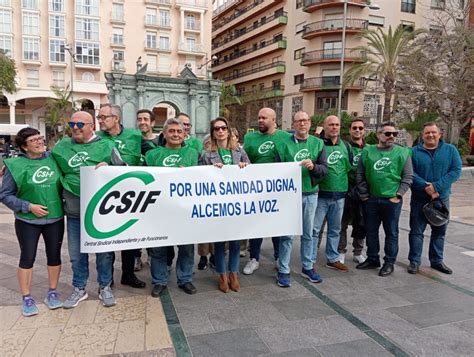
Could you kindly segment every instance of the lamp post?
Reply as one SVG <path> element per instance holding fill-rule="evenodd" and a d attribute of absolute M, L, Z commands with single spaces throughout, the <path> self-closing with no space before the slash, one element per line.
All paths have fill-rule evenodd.
<path fill-rule="evenodd" d="M 76 63 L 77 62 L 75 57 L 75 53 L 71 45 L 66 43 L 64 47 L 66 49 L 70 56 L 70 66 L 71 64 L 70 73 L 70 80 L 71 100 L 72 110 L 74 113 L 74 106 L 75 108 L 74 101 L 74 88 L 73 81 L 74 63 Z"/>
<path fill-rule="evenodd" d="M 206 79 L 210 79 L 209 78 L 208 64 L 212 61 L 215 61 L 219 58 L 215 55 L 213 55 L 209 60 L 206 52 L 205 60 L 206 60 L 204 64 L 201 64 L 198 68 L 198 70 L 201 70 L 205 65 L 206 69 Z"/>
<path fill-rule="evenodd" d="M 338 92 L 337 115 L 341 120 L 342 104 L 343 85 L 344 77 L 344 67 L 345 53 L 346 31 L 347 22 L 348 6 L 348 0 L 344 0 L 343 21 L 343 26 L 341 46 L 342 46 L 341 52 L 340 69 L 340 77 L 339 75 L 340 80 Z M 373 4 L 364 5 L 372 10 L 379 10 L 380 6 Z"/>

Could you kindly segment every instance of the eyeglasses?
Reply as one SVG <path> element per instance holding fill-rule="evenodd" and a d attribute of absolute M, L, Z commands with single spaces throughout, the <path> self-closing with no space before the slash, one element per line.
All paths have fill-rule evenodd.
<path fill-rule="evenodd" d="M 397 137 L 398 136 L 398 132 L 396 131 L 392 132 L 385 132 L 383 133 L 387 138 L 393 136 L 393 137 Z"/>
<path fill-rule="evenodd" d="M 74 127 L 77 127 L 79 129 L 83 129 L 85 125 L 90 124 L 92 123 L 78 122 L 68 122 L 68 126 L 72 129 L 74 129 Z"/>
<path fill-rule="evenodd" d="M 361 131 L 364 130 L 364 127 L 358 126 L 360 127 L 354 126 L 356 127 L 351 127 L 351 130 L 357 130 Z"/>
<path fill-rule="evenodd" d="M 214 126 L 213 129 L 213 131 L 217 132 L 221 130 L 223 131 L 227 131 L 228 127 L 226 126 Z"/>
<path fill-rule="evenodd" d="M 300 120 L 294 120 L 294 123 L 299 124 L 307 124 L 309 121 L 309 119 L 302 119 Z"/>
<path fill-rule="evenodd" d="M 37 137 L 32 137 L 27 139 L 26 142 L 37 143 L 44 142 L 44 136 L 39 136 Z"/>
<path fill-rule="evenodd" d="M 96 116 L 97 120 L 104 120 L 110 117 L 113 117 L 117 115 L 112 114 L 108 114 L 110 115 L 98 115 Z"/>
<path fill-rule="evenodd" d="M 192 124 L 190 123 L 183 123 L 183 126 L 186 127 L 192 127 Z"/>

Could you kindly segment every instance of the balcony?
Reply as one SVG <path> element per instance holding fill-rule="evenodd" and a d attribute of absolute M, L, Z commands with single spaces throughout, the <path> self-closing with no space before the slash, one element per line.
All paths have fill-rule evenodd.
<path fill-rule="evenodd" d="M 243 0 L 229 0 L 223 4 L 216 9 L 213 13 L 213 19 L 222 14 L 235 8 L 239 3 L 243 2 Z"/>
<path fill-rule="evenodd" d="M 328 76 L 326 77 L 316 77 L 304 79 L 303 83 L 300 86 L 300 91 L 303 92 L 317 91 L 334 90 L 338 90 L 340 85 L 340 76 Z M 349 90 L 362 90 L 364 86 L 364 80 L 360 79 L 353 84 L 344 88 L 344 89 Z"/>
<path fill-rule="evenodd" d="M 116 60 L 112 60 L 111 63 L 111 70 L 114 72 L 125 72 L 125 66 L 124 61 Z"/>
<path fill-rule="evenodd" d="M 303 11 L 310 13 L 326 8 L 342 6 L 344 5 L 344 0 L 304 0 L 304 4 Z M 367 6 L 367 0 L 349 0 L 348 5 L 363 7 Z"/>
<path fill-rule="evenodd" d="M 145 0 L 145 4 L 150 5 L 160 5 L 171 6 L 171 0 Z"/>
<path fill-rule="evenodd" d="M 190 8 L 188 7 L 194 8 L 198 8 L 207 10 L 208 6 L 208 1 L 206 0 L 176 0 L 176 5 L 178 8 L 181 7 L 185 7 Z"/>
<path fill-rule="evenodd" d="M 222 78 L 226 83 L 226 85 L 230 85 L 244 82 L 261 78 L 275 74 L 282 73 L 286 73 L 286 66 L 284 61 L 278 61 L 273 63 L 257 67 L 244 71 L 236 71 L 230 75 Z"/>
<path fill-rule="evenodd" d="M 111 24 L 115 24 L 124 25 L 125 24 L 124 15 L 125 14 L 121 13 L 111 12 L 110 15 L 110 22 Z"/>
<path fill-rule="evenodd" d="M 281 86 L 277 86 L 265 88 L 253 89 L 247 92 L 247 91 L 240 92 L 238 95 L 241 99 L 243 103 L 252 102 L 252 101 L 284 96 L 284 86 L 280 85 Z"/>
<path fill-rule="evenodd" d="M 125 48 L 124 39 L 123 35 L 113 35 L 111 39 L 110 46 L 116 48 Z"/>
<path fill-rule="evenodd" d="M 179 43 L 178 48 L 178 54 L 191 55 L 205 56 L 205 49 L 200 44 L 196 44 L 192 45 L 185 43 Z"/>
<path fill-rule="evenodd" d="M 316 22 L 304 26 L 304 30 L 302 36 L 303 39 L 310 39 L 315 37 L 322 36 L 329 34 L 339 33 L 343 31 L 343 18 L 338 19 L 325 20 Z M 368 21 L 364 19 L 357 19 L 349 18 L 346 22 L 346 33 L 350 34 L 359 33 L 364 30 L 368 28 Z"/>
<path fill-rule="evenodd" d="M 288 21 L 287 12 L 281 11 L 271 16 L 263 18 L 258 22 L 250 25 L 244 28 L 235 30 L 229 35 L 224 38 L 220 41 L 213 41 L 212 45 L 212 49 L 218 49 L 219 52 L 225 50 L 238 44 L 242 42 L 247 41 L 252 38 L 260 35 L 265 32 L 275 28 L 282 25 L 286 25 Z"/>
<path fill-rule="evenodd" d="M 330 63 L 340 63 L 342 55 L 341 49 L 333 49 L 329 50 L 320 50 L 312 51 L 304 53 L 301 62 L 301 66 L 306 66 L 315 64 Z M 354 51 L 351 49 L 345 49 L 344 54 L 344 62 L 352 63 L 363 62 L 366 60 L 366 52 L 359 50 Z"/>
<path fill-rule="evenodd" d="M 214 72 L 217 72 L 243 62 L 247 60 L 256 58 L 274 51 L 280 49 L 285 49 L 287 46 L 287 42 L 286 37 L 279 36 L 267 41 L 261 42 L 255 46 L 251 46 L 247 48 L 232 52 L 227 56 L 223 56 L 213 63 L 212 68 Z"/>
<path fill-rule="evenodd" d="M 165 29 L 169 30 L 171 29 L 171 25 L 170 20 L 166 21 L 157 21 L 159 20 L 155 17 L 151 17 L 145 16 L 144 23 L 147 28 L 161 29 Z"/>
<path fill-rule="evenodd" d="M 283 0 L 254 0 L 254 2 L 244 8 L 235 9 L 233 13 L 229 16 L 221 18 L 213 22 L 212 31 L 212 37 L 214 38 L 219 35 L 232 28 L 242 23 L 250 18 L 255 18 L 259 14 L 281 2 Z"/>
<path fill-rule="evenodd" d="M 154 41 L 149 41 L 145 40 L 144 43 L 144 45 L 145 51 L 150 52 L 156 52 L 171 53 L 171 49 L 169 45 L 169 44 L 166 46 L 162 44 L 158 43 Z"/>
<path fill-rule="evenodd" d="M 184 25 L 184 29 L 185 31 L 196 32 L 194 31 L 200 32 L 200 28 L 201 24 L 200 21 L 185 21 Z"/>

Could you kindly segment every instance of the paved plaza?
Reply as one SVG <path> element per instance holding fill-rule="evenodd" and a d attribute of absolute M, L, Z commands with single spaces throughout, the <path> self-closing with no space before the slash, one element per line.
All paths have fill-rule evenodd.
<path fill-rule="evenodd" d="M 299 277 L 299 239 L 295 240 L 292 262 L 292 287 L 285 289 L 276 286 L 270 239 L 264 241 L 261 268 L 252 276 L 241 276 L 242 291 L 224 294 L 217 290 L 217 275 L 210 270 L 196 271 L 194 281 L 199 293 L 190 297 L 177 288 L 173 271 L 168 293 L 158 299 L 150 297 L 151 281 L 147 267 L 137 274 L 149 284 L 145 290 L 133 289 L 120 285 L 120 263 L 115 264 L 115 291 L 119 304 L 112 308 L 103 308 L 97 297 L 97 284 L 94 280 L 88 285 L 89 299 L 74 309 L 50 311 L 41 303 L 39 316 L 27 318 L 21 316 L 16 270 L 19 250 L 14 232 L 12 215 L 4 206 L 0 207 L 0 356 L 83 356 L 104 355 L 137 356 L 367 356 L 466 356 L 474 354 L 474 177 L 467 175 L 464 179 L 455 184 L 451 204 L 452 215 L 445 250 L 445 263 L 455 271 L 453 275 L 444 275 L 429 268 L 426 239 L 422 266 L 419 274 L 411 275 L 406 272 L 408 249 L 408 196 L 405 201 L 400 224 L 400 251 L 394 274 L 384 278 L 378 276 L 376 271 L 357 271 L 350 252 L 346 259 L 351 272 L 345 273 L 324 268 L 324 240 L 320 250 L 317 270 L 325 280 L 320 284 L 312 284 Z M 47 280 L 44 247 L 40 244 L 34 272 L 32 294 L 40 303 L 47 291 Z M 71 270 L 67 253 L 67 245 L 63 243 L 63 267 L 59 288 L 63 298 L 71 292 Z M 91 263 L 91 278 L 95 280 L 95 266 Z M 241 269 L 249 259 L 241 258 Z"/>

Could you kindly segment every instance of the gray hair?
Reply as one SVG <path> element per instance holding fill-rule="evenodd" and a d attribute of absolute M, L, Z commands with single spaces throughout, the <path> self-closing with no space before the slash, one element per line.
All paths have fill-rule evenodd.
<path fill-rule="evenodd" d="M 301 110 L 299 111 L 297 111 L 293 116 L 292 121 L 295 121 L 297 115 L 305 114 L 307 115 L 309 119 L 311 119 L 309 113 L 305 111 Z"/>
<path fill-rule="evenodd" d="M 170 118 L 166 120 L 163 127 L 163 131 L 166 131 L 169 125 L 179 125 L 182 130 L 184 130 L 184 127 L 182 121 L 177 118 Z"/>
<path fill-rule="evenodd" d="M 111 110 L 111 114 L 118 117 L 120 119 L 122 118 L 122 114 L 121 107 L 118 105 L 109 103 L 105 103 L 100 105 L 100 108 L 109 107 Z"/>

